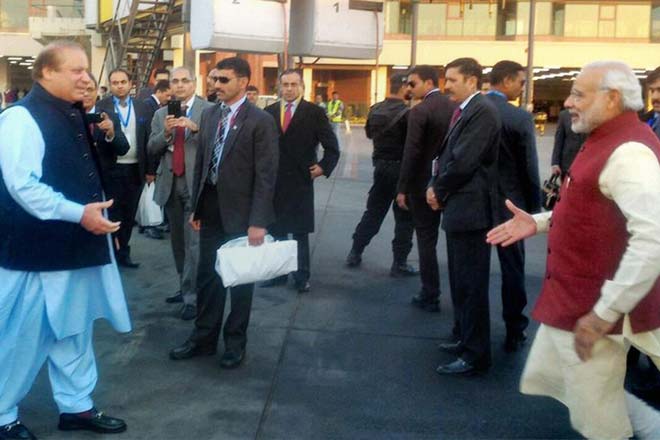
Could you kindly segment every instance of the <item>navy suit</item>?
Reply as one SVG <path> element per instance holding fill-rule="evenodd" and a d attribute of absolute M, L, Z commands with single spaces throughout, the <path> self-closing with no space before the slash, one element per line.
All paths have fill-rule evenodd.
<path fill-rule="evenodd" d="M 501 122 L 497 110 L 490 100 L 480 94 L 476 94 L 471 99 L 456 122 L 451 126 L 442 146 L 438 160 L 439 173 L 431 182 L 437 198 L 444 210 L 442 218 L 442 226 L 446 234 L 451 293 L 455 316 L 455 327 L 461 342 L 462 354 L 460 358 L 478 368 L 487 368 L 490 364 L 490 333 L 488 296 L 491 248 L 486 242 L 486 234 L 493 224 L 493 204 L 496 200 L 497 190 L 497 164 L 500 141 Z"/>
<path fill-rule="evenodd" d="M 530 213 L 540 212 L 541 208 L 540 180 L 539 175 L 534 123 L 531 114 L 522 109 L 509 104 L 505 96 L 492 92 L 486 96 L 499 112 L 502 124 L 498 163 L 498 200 L 494 208 L 495 224 L 500 224 L 510 219 L 512 215 L 505 205 L 504 200 L 509 199 L 517 206 Z M 508 247 L 497 246 L 497 250 L 501 268 L 502 278 L 501 294 L 503 306 L 503 317 L 509 334 L 520 334 L 527 327 L 529 320 L 523 313 L 527 300 L 524 269 L 525 257 L 524 241 L 520 241 Z"/>

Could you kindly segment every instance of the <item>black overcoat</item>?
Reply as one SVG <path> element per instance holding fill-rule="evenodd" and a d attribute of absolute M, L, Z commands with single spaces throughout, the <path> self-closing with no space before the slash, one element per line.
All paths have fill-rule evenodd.
<path fill-rule="evenodd" d="M 314 189 L 309 170 L 310 166 L 317 164 L 322 168 L 324 176 L 329 177 L 336 166 L 339 158 L 339 151 L 337 139 L 323 109 L 305 100 L 301 100 L 286 131 L 282 132 L 279 101 L 265 108 L 275 119 L 279 132 L 279 167 L 274 201 L 275 205 L 276 223 L 268 229 L 277 234 L 290 233 L 308 233 L 314 231 Z M 323 148 L 323 159 L 319 161 L 317 155 L 317 147 L 320 143 Z"/>

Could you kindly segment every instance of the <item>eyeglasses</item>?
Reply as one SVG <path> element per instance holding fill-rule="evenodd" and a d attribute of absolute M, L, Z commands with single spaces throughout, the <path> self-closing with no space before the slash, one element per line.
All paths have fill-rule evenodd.
<path fill-rule="evenodd" d="M 222 76 L 211 76 L 213 77 L 209 77 L 213 80 L 214 84 L 215 82 L 219 82 L 222 84 L 226 84 L 231 81 L 231 78 L 226 77 Z"/>
<path fill-rule="evenodd" d="M 169 82 L 174 85 L 178 85 L 180 83 L 186 85 L 191 83 L 192 81 L 192 80 L 188 78 L 184 78 L 182 79 L 173 79 Z"/>

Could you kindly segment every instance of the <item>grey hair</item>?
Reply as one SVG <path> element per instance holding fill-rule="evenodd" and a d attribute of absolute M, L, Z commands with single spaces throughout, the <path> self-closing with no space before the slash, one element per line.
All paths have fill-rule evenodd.
<path fill-rule="evenodd" d="M 587 64 L 583 69 L 583 71 L 592 69 L 604 71 L 600 87 L 601 90 L 617 90 L 621 95 L 623 111 L 638 111 L 644 108 L 641 85 L 631 68 L 627 64 L 620 61 L 598 61 Z"/>
<path fill-rule="evenodd" d="M 194 82 L 195 82 L 196 78 L 192 71 L 188 68 L 184 66 L 178 66 L 171 70 L 170 74 L 170 78 L 172 76 L 179 71 L 183 71 L 187 72 L 189 78 Z"/>

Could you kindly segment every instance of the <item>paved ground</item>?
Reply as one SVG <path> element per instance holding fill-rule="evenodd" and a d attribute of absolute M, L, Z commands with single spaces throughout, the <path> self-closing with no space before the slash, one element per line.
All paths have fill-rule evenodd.
<path fill-rule="evenodd" d="M 217 357 L 177 362 L 168 361 L 167 350 L 185 340 L 192 325 L 175 318 L 176 308 L 163 302 L 175 289 L 175 273 L 168 241 L 148 240 L 136 234 L 133 244 L 135 260 L 143 263 L 139 270 L 123 272 L 134 329 L 129 335 L 116 335 L 104 321 L 97 324 L 95 342 L 100 378 L 95 397 L 99 408 L 126 419 L 130 430 L 116 439 L 533 439 L 577 439 L 563 407 L 550 399 L 524 396 L 517 392 L 518 380 L 528 351 L 506 355 L 500 348 L 504 336 L 499 295 L 500 275 L 494 253 L 491 282 L 491 307 L 494 366 L 487 375 L 470 378 L 447 378 L 435 374 L 436 365 L 452 359 L 436 350 L 436 343 L 450 332 L 451 317 L 444 241 L 438 247 L 442 273 L 442 313 L 433 315 L 414 309 L 408 302 L 419 287 L 418 279 L 392 279 L 387 275 L 391 261 L 390 243 L 393 227 L 391 216 L 366 252 L 361 270 L 349 270 L 343 266 L 353 229 L 360 217 L 371 181 L 370 146 L 359 127 L 345 138 L 343 158 L 332 178 L 317 183 L 317 232 L 313 237 L 312 293 L 300 295 L 290 288 L 257 289 L 249 334 L 248 355 L 244 367 L 233 371 L 220 370 Z M 100 438 L 88 433 L 63 434 L 56 430 L 57 412 L 51 397 L 46 375 L 43 371 L 29 396 L 22 404 L 22 419 L 41 439 Z M 538 292 L 544 265 L 545 237 L 537 237 L 528 242 L 528 285 L 532 304 Z M 542 178 L 549 170 L 551 130 L 539 143 Z M 417 261 L 415 249 L 410 260 Z"/>

